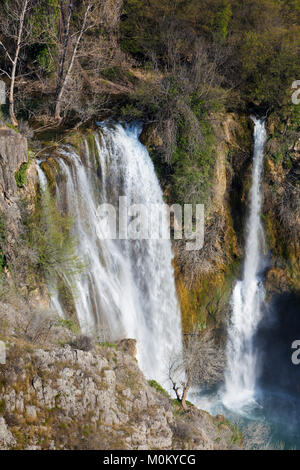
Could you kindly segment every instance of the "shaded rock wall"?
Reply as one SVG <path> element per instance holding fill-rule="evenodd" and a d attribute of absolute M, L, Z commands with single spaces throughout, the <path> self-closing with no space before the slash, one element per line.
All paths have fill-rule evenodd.
<path fill-rule="evenodd" d="M 212 212 L 205 222 L 205 236 L 203 249 L 198 252 L 187 253 L 183 244 L 175 243 L 175 267 L 177 291 L 180 300 L 183 317 L 183 327 L 186 332 L 190 331 L 196 322 L 203 327 L 210 326 L 220 330 L 223 336 L 224 322 L 232 286 L 238 274 L 240 261 L 243 255 L 244 237 L 244 223 L 247 205 L 247 193 L 249 189 L 248 181 L 250 176 L 252 149 L 252 122 L 247 117 L 234 114 L 227 114 L 218 117 L 213 126 L 217 141 L 215 152 L 215 158 L 214 177 L 212 183 Z"/>

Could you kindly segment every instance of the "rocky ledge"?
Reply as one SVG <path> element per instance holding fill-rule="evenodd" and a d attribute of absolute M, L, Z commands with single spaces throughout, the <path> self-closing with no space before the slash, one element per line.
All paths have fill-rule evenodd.
<path fill-rule="evenodd" d="M 240 446 L 241 438 L 238 430 L 221 416 L 215 418 L 191 405 L 185 413 L 176 401 L 171 399 L 163 389 L 153 381 L 148 382 L 140 370 L 135 355 L 135 340 L 124 340 L 118 343 L 97 345 L 90 351 L 83 351 L 67 345 L 45 349 L 41 349 L 23 340 L 10 337 L 6 344 L 6 363 L 0 365 L 0 449 L 227 449 Z"/>

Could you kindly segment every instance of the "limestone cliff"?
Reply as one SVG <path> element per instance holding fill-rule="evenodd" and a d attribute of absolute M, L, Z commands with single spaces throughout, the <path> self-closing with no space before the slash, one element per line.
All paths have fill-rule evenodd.
<path fill-rule="evenodd" d="M 293 292 L 297 294 L 300 290 L 300 241 L 299 237 L 300 229 L 300 166 L 299 119 L 296 114 L 288 117 L 283 116 L 279 117 L 274 114 L 269 117 L 267 121 L 269 137 L 266 148 L 265 173 L 265 184 L 264 221 L 266 230 L 268 247 L 271 251 L 270 256 L 270 265 L 267 273 L 266 286 L 269 295 Z"/>
<path fill-rule="evenodd" d="M 247 183 L 249 176 L 251 164 L 252 140 L 252 123 L 247 117 L 234 114 L 226 114 L 218 117 L 214 125 L 214 131 L 217 138 L 217 144 L 215 148 L 215 155 L 214 174 L 212 184 L 212 208 L 205 221 L 204 244 L 203 249 L 198 252 L 187 252 L 184 248 L 184 244 L 175 243 L 175 266 L 177 290 L 181 304 L 184 330 L 189 331 L 195 322 L 204 327 L 209 326 L 221 331 L 221 335 L 224 336 L 224 325 L 231 288 L 238 272 L 243 253 L 244 238 L 243 223 L 246 211 L 246 205 Z"/>
<path fill-rule="evenodd" d="M 129 340 L 123 341 L 117 344 L 107 344 L 97 345 L 92 351 L 82 351 L 68 345 L 43 348 L 23 340 L 9 337 L 6 342 L 7 349 L 6 364 L 0 365 L 0 449 L 204 449 L 227 449 L 241 446 L 241 436 L 237 428 L 220 415 L 215 418 L 191 405 L 186 413 L 154 382 L 148 382 L 139 369 L 137 361 L 130 353 Z"/>

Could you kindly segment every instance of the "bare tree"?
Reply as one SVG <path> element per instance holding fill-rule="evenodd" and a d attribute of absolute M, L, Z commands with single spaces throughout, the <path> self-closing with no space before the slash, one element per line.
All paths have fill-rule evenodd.
<path fill-rule="evenodd" d="M 172 357 L 169 362 L 168 373 L 168 377 L 171 383 L 177 399 L 181 404 L 183 409 L 187 409 L 186 401 L 188 393 L 192 385 L 211 385 L 218 382 L 222 379 L 224 369 L 225 361 L 224 353 L 222 348 L 217 346 L 209 330 L 205 330 L 202 334 L 196 328 L 192 333 L 188 335 L 185 342 L 183 354 L 179 354 Z"/>
<path fill-rule="evenodd" d="M 0 69 L 1 73 L 6 75 L 10 79 L 9 100 L 9 113 L 11 121 L 14 126 L 18 126 L 18 122 L 15 115 L 14 108 L 14 93 L 17 68 L 21 48 L 25 46 L 30 35 L 30 31 L 25 26 L 25 19 L 32 5 L 32 0 L 16 0 L 10 3 L 7 14 L 3 17 L 1 22 L 2 34 L 7 40 L 7 42 L 13 41 L 14 46 L 12 54 L 9 51 L 9 47 L 5 45 L 1 40 L 0 45 L 4 50 L 7 58 L 11 64 L 10 71 Z"/>
<path fill-rule="evenodd" d="M 68 0 L 67 13 L 65 11 L 65 2 L 62 0 L 60 1 L 61 19 L 63 30 L 62 51 L 59 66 L 58 80 L 56 90 L 55 120 L 61 120 L 61 110 L 62 100 L 74 63 L 83 34 L 89 29 L 94 26 L 93 22 L 89 22 L 89 17 L 92 7 L 92 2 L 90 1 L 85 2 L 83 11 L 83 15 L 81 19 L 81 27 L 77 32 L 73 33 L 71 29 L 71 25 L 74 13 L 74 9 L 73 0 Z M 69 60 L 66 59 L 69 54 Z"/>

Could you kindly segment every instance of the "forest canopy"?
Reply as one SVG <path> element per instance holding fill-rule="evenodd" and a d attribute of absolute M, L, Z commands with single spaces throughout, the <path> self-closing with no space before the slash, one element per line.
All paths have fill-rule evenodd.
<path fill-rule="evenodd" d="M 1 0 L 0 19 L 0 73 L 9 88 L 14 74 L 14 102 L 17 114 L 25 119 L 40 115 L 75 116 L 82 121 L 106 111 L 114 95 L 123 97 L 124 117 L 133 116 L 153 119 L 162 105 L 166 112 L 176 94 L 187 94 L 195 101 L 204 99 L 213 106 L 221 103 L 230 108 L 240 108 L 250 102 L 273 109 L 289 103 L 292 82 L 300 77 L 300 3 L 295 0 L 83 0 Z M 25 5 L 23 25 L 18 45 L 22 12 Z M 58 110 L 57 101 L 63 87 Z M 16 49 L 20 48 L 15 65 Z"/>

